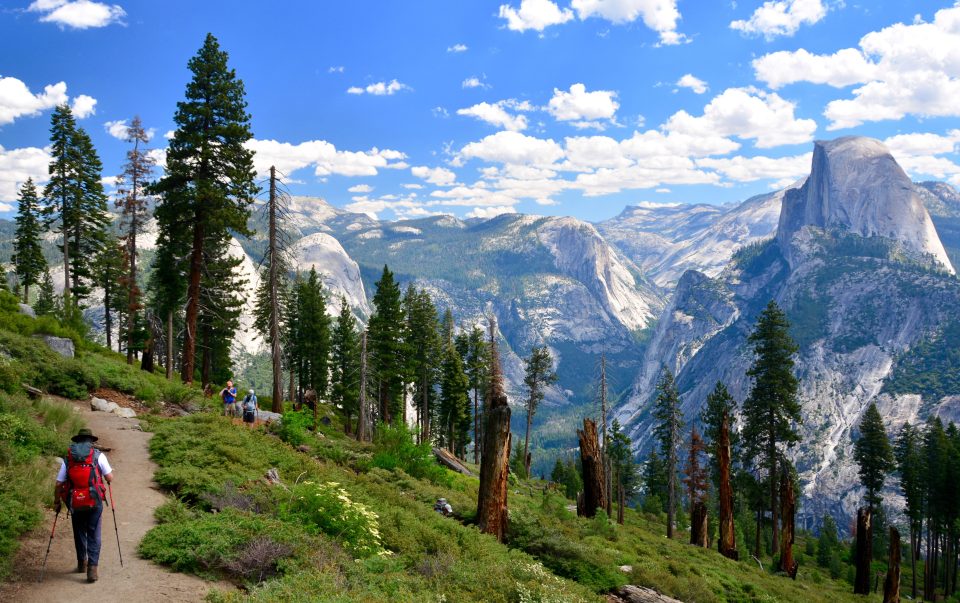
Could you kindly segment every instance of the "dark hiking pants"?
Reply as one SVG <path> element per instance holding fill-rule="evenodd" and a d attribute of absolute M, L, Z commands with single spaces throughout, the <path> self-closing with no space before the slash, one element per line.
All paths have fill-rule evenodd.
<path fill-rule="evenodd" d="M 86 509 L 74 510 L 72 516 L 72 523 L 78 563 L 86 562 L 90 565 L 98 565 L 101 546 L 101 521 L 103 509 L 102 504 Z"/>

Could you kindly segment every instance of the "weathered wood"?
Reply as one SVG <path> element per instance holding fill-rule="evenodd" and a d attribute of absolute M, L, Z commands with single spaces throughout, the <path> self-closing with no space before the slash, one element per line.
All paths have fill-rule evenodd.
<path fill-rule="evenodd" d="M 899 531 L 895 527 L 891 526 L 889 540 L 889 557 L 888 568 L 884 584 L 883 603 L 900 603 L 901 555 L 901 547 Z"/>
<path fill-rule="evenodd" d="M 872 515 L 869 508 L 859 508 L 857 514 L 856 549 L 855 562 L 856 570 L 854 586 L 854 594 L 868 595 L 870 591 L 870 564 L 872 557 Z"/>
<path fill-rule="evenodd" d="M 698 501 L 693 504 L 691 519 L 691 529 L 690 544 L 701 547 L 707 548 L 708 528 L 708 515 L 706 506 L 702 501 Z"/>
<path fill-rule="evenodd" d="M 796 504 L 793 483 L 788 469 L 784 465 L 780 482 L 780 512 L 781 525 L 780 552 L 780 570 L 795 580 L 799 563 L 794 560 L 793 553 L 793 548 L 795 532 L 795 516 Z"/>
<path fill-rule="evenodd" d="M 596 422 L 585 418 L 583 422 L 584 430 L 577 430 L 583 469 L 584 494 L 582 509 L 578 508 L 578 515 L 589 517 L 594 517 L 598 509 L 605 509 L 607 505 L 604 470 L 602 455 L 599 448 Z"/>
<path fill-rule="evenodd" d="M 510 418 L 511 412 L 504 389 L 496 338 L 496 320 L 491 317 L 489 330 L 490 336 L 490 374 L 486 415 L 484 420 L 477 516 L 477 523 L 481 532 L 493 535 L 502 543 L 506 534 L 508 519 L 507 497 L 508 493 L 509 458 L 511 447 Z"/>
<path fill-rule="evenodd" d="M 616 597 L 615 601 L 621 601 L 625 603 L 683 603 L 676 599 L 669 597 L 649 588 L 632 585 L 625 585 L 613 591 L 612 596 Z"/>
<path fill-rule="evenodd" d="M 434 455 L 440 464 L 441 464 L 452 470 L 467 476 L 473 476 L 474 474 L 449 451 L 443 448 L 433 447 L 432 450 Z"/>
<path fill-rule="evenodd" d="M 731 483 L 731 450 L 728 419 L 725 413 L 721 423 L 718 445 L 719 469 L 719 504 L 720 508 L 718 550 L 723 556 L 735 560 L 739 560 L 739 554 L 736 548 L 736 543 L 733 506 L 733 495 Z"/>
<path fill-rule="evenodd" d="M 36 388 L 25 383 L 21 383 L 21 385 L 27 393 L 31 399 L 38 399 L 43 396 L 43 392 Z"/>

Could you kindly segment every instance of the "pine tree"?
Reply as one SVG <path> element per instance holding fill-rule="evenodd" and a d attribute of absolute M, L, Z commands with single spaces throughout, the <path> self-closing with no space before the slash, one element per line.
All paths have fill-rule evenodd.
<path fill-rule="evenodd" d="M 104 250 L 113 247 L 107 232 L 112 219 L 108 211 L 108 198 L 104 190 L 102 180 L 102 164 L 90 138 L 84 129 L 78 127 L 75 131 L 75 143 L 79 158 L 78 182 L 81 192 L 75 200 L 75 218 L 70 225 L 73 261 L 71 275 L 71 295 L 76 302 L 80 302 L 90 294 L 95 276 L 95 264 Z"/>
<path fill-rule="evenodd" d="M 793 357 L 798 348 L 789 334 L 789 325 L 786 316 L 775 302 L 771 301 L 759 316 L 755 329 L 749 338 L 756 358 L 747 374 L 753 379 L 753 387 L 743 406 L 744 426 L 741 435 L 746 456 L 754 467 L 766 470 L 773 530 L 772 550 L 779 550 L 779 525 L 778 521 L 779 493 L 779 476 L 778 465 L 782 445 L 791 446 L 800 439 L 794 425 L 801 422 L 797 380 L 793 373 L 794 362 Z"/>
<path fill-rule="evenodd" d="M 379 420 L 388 423 L 404 420 L 404 404 L 403 391 L 407 363 L 406 359 L 407 355 L 404 340 L 404 319 L 400 289 L 388 267 L 385 265 L 381 278 L 375 285 L 377 290 L 373 297 L 374 313 L 371 317 L 368 325 L 369 335 L 368 347 L 373 357 L 371 370 L 377 384 L 379 407 Z"/>
<path fill-rule="evenodd" d="M 117 316 L 123 313 L 126 308 L 127 296 L 123 293 L 122 281 L 126 274 L 124 262 L 124 245 L 111 236 L 104 249 L 97 257 L 93 267 L 93 280 L 101 289 L 103 293 L 104 327 L 107 348 L 112 350 L 112 338 Z M 119 347 L 121 339 L 117 342 Z"/>
<path fill-rule="evenodd" d="M 632 443 L 629 437 L 623 430 L 618 420 L 614 418 L 610 432 L 608 453 L 612 475 L 611 480 L 615 487 L 618 504 L 618 511 L 617 520 L 619 524 L 624 524 L 624 509 L 626 505 L 626 500 L 633 495 L 638 485 L 638 477 L 632 449 Z"/>
<path fill-rule="evenodd" d="M 698 503 L 706 503 L 709 492 L 709 483 L 707 473 L 701 462 L 702 458 L 706 452 L 707 448 L 696 427 L 692 427 L 685 470 L 686 476 L 683 481 L 687 488 L 687 497 L 692 517 L 694 506 Z"/>
<path fill-rule="evenodd" d="M 469 333 L 465 332 L 457 336 L 456 341 L 457 348 L 464 360 L 464 368 L 468 377 L 473 400 L 473 419 L 474 463 L 479 463 L 480 446 L 482 409 L 482 393 L 487 386 L 489 364 L 487 359 L 488 347 L 484 338 L 483 330 L 476 325 Z"/>
<path fill-rule="evenodd" d="M 665 462 L 655 450 L 651 450 L 643 467 L 642 476 L 644 491 L 644 511 L 657 513 L 665 511 L 667 507 L 668 493 L 668 474 Z"/>
<path fill-rule="evenodd" d="M 329 383 L 329 362 L 331 345 L 330 334 L 330 320 L 325 311 L 325 299 L 321 282 L 315 269 L 312 267 L 306 279 L 299 279 L 294 287 L 293 314 L 297 319 L 289 321 L 290 339 L 289 344 L 294 360 L 293 369 L 297 376 L 301 392 L 310 389 L 317 393 L 317 400 L 326 399 Z"/>
<path fill-rule="evenodd" d="M 441 374 L 439 409 L 441 441 L 455 454 L 462 459 L 465 455 L 466 447 L 470 440 L 469 433 L 471 423 L 469 389 L 469 380 L 463 369 L 462 359 L 452 341 L 445 345 Z"/>
<path fill-rule="evenodd" d="M 654 429 L 655 436 L 660 445 L 660 453 L 665 463 L 666 471 L 667 537 L 672 539 L 674 528 L 674 518 L 678 503 L 678 454 L 681 441 L 680 430 L 683 422 L 683 418 L 680 406 L 680 397 L 675 384 L 673 373 L 665 367 L 657 387 L 658 394 L 655 403 L 653 415 L 656 422 Z"/>
<path fill-rule="evenodd" d="M 345 431 L 351 433 L 351 420 L 358 412 L 360 369 L 360 341 L 356 320 L 345 297 L 341 296 L 340 310 L 331 333 L 331 402 L 343 410 Z"/>
<path fill-rule="evenodd" d="M 209 272 L 206 256 L 211 244 L 223 245 L 230 231 L 248 235 L 247 224 L 249 209 L 257 190 L 254 180 L 253 152 L 244 146 L 252 137 L 242 82 L 228 66 L 228 57 L 212 34 L 208 34 L 199 52 L 187 65 L 194 76 L 185 91 L 185 100 L 179 103 L 174 119 L 177 127 L 168 147 L 165 174 L 150 190 L 161 197 L 155 212 L 159 231 L 158 244 L 175 245 L 166 255 L 188 265 L 182 269 L 187 275 L 186 303 L 181 378 L 186 382 L 192 382 L 194 378 L 199 318 L 204 274 Z M 189 233 L 189 258 L 180 256 L 182 240 L 174 231 Z"/>
<path fill-rule="evenodd" d="M 901 486 L 906 504 L 905 514 L 909 520 L 910 530 L 910 541 L 912 577 L 912 598 L 917 599 L 916 574 L 916 563 L 923 518 L 924 504 L 924 474 L 923 457 L 921 449 L 922 440 L 920 432 L 908 422 L 903 426 L 897 439 L 894 451 Z"/>
<path fill-rule="evenodd" d="M 532 349 L 530 357 L 525 360 L 525 372 L 524 381 L 528 394 L 526 400 L 526 426 L 524 444 L 524 462 L 526 473 L 529 474 L 530 468 L 529 441 L 533 418 L 545 395 L 545 389 L 557 381 L 557 376 L 553 368 L 553 361 L 547 346 L 536 346 Z"/>
<path fill-rule="evenodd" d="M 703 427 L 703 436 L 706 442 L 706 449 L 710 459 L 711 479 L 715 489 L 719 489 L 719 452 L 717 448 L 720 438 L 720 433 L 722 422 L 726 418 L 731 446 L 731 458 L 737 458 L 738 435 L 735 425 L 737 404 L 724 383 L 718 381 L 713 391 L 708 395 L 701 416 Z"/>
<path fill-rule="evenodd" d="M 403 300 L 403 307 L 406 318 L 405 340 L 404 347 L 407 353 L 408 375 L 414 386 L 413 395 L 413 404 L 417 411 L 420 428 L 420 437 L 422 442 L 430 442 L 435 435 L 432 431 L 438 412 L 436 405 L 436 387 L 440 378 L 440 365 L 445 356 L 445 347 L 441 340 L 440 327 L 437 316 L 437 310 L 428 292 L 409 285 Z"/>
<path fill-rule="evenodd" d="M 891 445 L 887 436 L 884 424 L 875 403 L 871 403 L 868 407 L 859 426 L 860 437 L 854 441 L 854 457 L 859 467 L 859 473 L 862 485 L 866 488 L 866 499 L 872 513 L 877 509 L 882 499 L 880 493 L 888 475 L 895 467 L 895 462 Z"/>
<path fill-rule="evenodd" d="M 79 211 L 77 200 L 80 188 L 78 181 L 79 161 L 76 145 L 76 122 L 68 105 L 64 104 L 56 107 L 51 116 L 50 152 L 52 160 L 48 170 L 49 179 L 44 191 L 46 206 L 44 210 L 45 221 L 48 228 L 55 222 L 59 222 L 56 232 L 60 234 L 64 271 L 64 288 L 65 304 L 69 305 L 69 294 L 71 279 L 70 231 Z"/>
<path fill-rule="evenodd" d="M 57 301 L 51 276 L 49 271 L 44 271 L 40 282 L 38 296 L 36 301 L 33 306 L 35 313 L 39 316 L 53 315 L 57 309 Z"/>
<path fill-rule="evenodd" d="M 225 382 L 230 377 L 231 351 L 240 328 L 240 317 L 245 307 L 250 305 L 248 290 L 250 284 L 240 277 L 237 270 L 243 259 L 229 253 L 230 237 L 208 239 L 204 254 L 205 271 L 201 278 L 200 301 L 197 325 L 198 329 L 198 347 L 201 353 L 201 361 L 199 374 L 202 385 Z"/>
<path fill-rule="evenodd" d="M 128 150 L 118 186 L 116 206 L 120 211 L 120 226 L 124 248 L 126 272 L 120 282 L 126 294 L 126 324 L 123 330 L 125 335 L 127 364 L 132 364 L 137 353 L 143 350 L 149 335 L 143 315 L 142 292 L 138 284 L 138 267 L 139 253 L 137 239 L 148 219 L 149 197 L 145 191 L 155 167 L 155 161 L 145 146 L 149 141 L 149 136 L 143 127 L 139 116 L 135 116 L 127 128 L 125 140 L 133 146 Z"/>
<path fill-rule="evenodd" d="M 47 262 L 43 255 L 40 238 L 42 226 L 40 218 L 40 210 L 37 190 L 32 178 L 28 178 L 19 191 L 18 206 L 17 214 L 15 219 L 16 227 L 12 261 L 14 265 L 19 284 L 23 291 L 23 302 L 29 304 L 29 295 L 30 287 L 41 282 L 43 276 L 47 269 Z"/>

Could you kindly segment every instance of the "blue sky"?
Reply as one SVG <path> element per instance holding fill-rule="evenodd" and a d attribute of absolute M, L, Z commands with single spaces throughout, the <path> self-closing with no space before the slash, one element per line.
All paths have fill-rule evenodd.
<path fill-rule="evenodd" d="M 189 75 L 186 66 L 208 31 L 217 36 L 247 88 L 258 170 L 277 164 L 293 193 L 319 196 L 336 205 L 390 219 L 441 213 L 480 217 L 510 211 L 604 219 L 637 202 L 731 202 L 790 183 L 808 172 L 812 140 L 854 134 L 881 138 L 913 178 L 959 181 L 960 11 L 952 2 L 800 0 L 718 2 L 714 0 L 574 0 L 277 2 L 187 1 L 102 3 L 92 0 L 4 0 L 0 6 L 0 217 L 15 209 L 16 187 L 27 177 L 45 179 L 50 108 L 58 102 L 71 102 L 101 153 L 107 177 L 117 173 L 127 145 L 110 133 L 122 135 L 123 122 L 136 114 L 157 133 L 151 144 L 159 158 Z"/>

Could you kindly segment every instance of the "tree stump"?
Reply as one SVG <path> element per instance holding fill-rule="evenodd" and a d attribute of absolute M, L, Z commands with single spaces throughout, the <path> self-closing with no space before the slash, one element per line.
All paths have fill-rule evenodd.
<path fill-rule="evenodd" d="M 591 517 L 595 516 L 597 509 L 602 509 L 606 507 L 606 495 L 605 480 L 603 464 L 598 442 L 598 434 L 595 422 L 585 418 L 583 422 L 584 430 L 577 430 L 582 461 L 584 486 L 582 512 L 578 505 L 578 514 L 582 516 Z"/>
<path fill-rule="evenodd" d="M 735 560 L 739 560 L 739 555 L 736 549 L 736 543 L 733 504 L 733 495 L 731 483 L 731 450 L 728 421 L 725 415 L 722 420 L 718 444 L 719 470 L 719 504 L 720 508 L 718 550 L 723 556 Z"/>
<path fill-rule="evenodd" d="M 702 501 L 698 501 L 693 506 L 691 516 L 691 529 L 690 544 L 705 548 L 707 548 L 708 528 L 708 518 L 707 507 Z"/>
<path fill-rule="evenodd" d="M 781 525 L 780 552 L 780 569 L 795 580 L 798 569 L 798 565 L 793 556 L 793 549 L 795 530 L 795 516 L 796 504 L 793 483 L 788 468 L 784 466 L 780 482 L 780 515 Z"/>
<path fill-rule="evenodd" d="M 854 594 L 868 595 L 870 591 L 870 565 L 872 557 L 872 515 L 869 508 L 859 508 L 857 514 L 856 549 L 856 557 L 855 562 L 856 570 L 854 586 Z"/>
<path fill-rule="evenodd" d="M 889 557 L 888 568 L 884 584 L 883 603 L 900 603 L 900 584 L 901 572 L 900 568 L 901 558 L 901 548 L 899 531 L 895 527 L 891 526 L 889 540 Z"/>
<path fill-rule="evenodd" d="M 511 446 L 510 422 L 511 412 L 504 389 L 496 338 L 496 319 L 491 317 L 489 326 L 490 348 L 489 356 L 490 366 L 489 390 L 482 437 L 482 445 L 477 517 L 478 526 L 481 532 L 493 535 L 502 543 L 506 534 L 508 519 L 507 499 L 508 491 L 509 461 Z"/>

